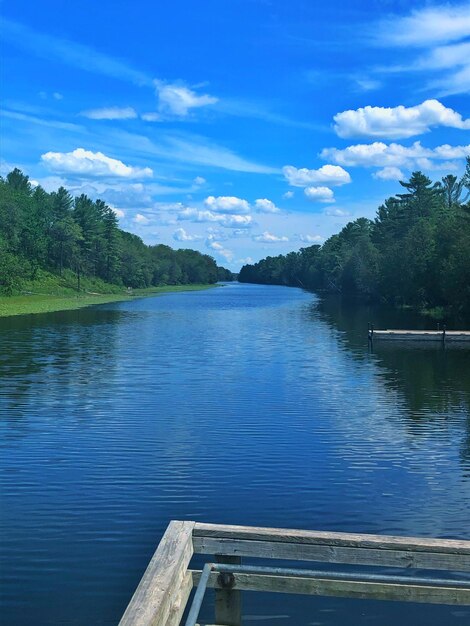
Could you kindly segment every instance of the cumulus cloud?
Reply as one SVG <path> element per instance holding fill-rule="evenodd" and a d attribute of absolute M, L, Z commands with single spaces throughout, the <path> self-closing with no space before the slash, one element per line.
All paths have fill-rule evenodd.
<path fill-rule="evenodd" d="M 373 177 L 378 179 L 385 180 L 403 180 L 404 176 L 403 172 L 397 167 L 392 166 L 388 166 L 380 170 L 379 170 L 373 174 Z"/>
<path fill-rule="evenodd" d="M 289 190 L 283 194 L 283 198 L 286 199 L 290 199 L 294 197 L 294 191 Z"/>
<path fill-rule="evenodd" d="M 126 165 L 121 161 L 107 156 L 101 152 L 93 152 L 82 148 L 78 148 L 73 151 L 67 153 L 55 152 L 48 152 L 40 156 L 47 167 L 57 172 L 69 173 L 80 176 L 102 177 L 107 176 L 125 178 L 141 178 L 153 176 L 153 171 L 148 167 L 143 168 Z"/>
<path fill-rule="evenodd" d="M 262 234 L 253 237 L 254 241 L 265 243 L 274 243 L 285 242 L 289 241 L 288 237 L 284 236 L 277 236 L 265 230 Z"/>
<path fill-rule="evenodd" d="M 200 176 L 198 176 L 194 178 L 193 182 L 194 184 L 199 186 L 203 185 L 207 182 L 206 179 Z"/>
<path fill-rule="evenodd" d="M 220 242 L 216 241 L 214 235 L 210 235 L 206 240 L 206 247 L 212 250 L 217 254 L 225 259 L 229 262 L 233 261 L 233 256 L 234 256 L 232 251 L 224 247 Z"/>
<path fill-rule="evenodd" d="M 325 238 L 320 235 L 299 234 L 298 236 L 301 241 L 307 243 L 321 243 L 324 239 Z"/>
<path fill-rule="evenodd" d="M 143 215 L 139 213 L 138 213 L 134 216 L 133 221 L 135 223 L 141 225 L 145 225 L 149 223 L 150 221 L 150 219 Z"/>
<path fill-rule="evenodd" d="M 205 94 L 200 95 L 191 89 L 181 84 L 173 84 L 158 80 L 156 80 L 155 85 L 159 101 L 159 108 L 161 112 L 181 117 L 185 117 L 190 113 L 191 109 L 198 108 L 214 104 L 218 102 L 218 98 Z"/>
<path fill-rule="evenodd" d="M 173 239 L 179 242 L 196 241 L 201 239 L 201 237 L 196 235 L 192 235 L 188 233 L 182 228 L 178 228 L 173 234 Z"/>
<path fill-rule="evenodd" d="M 351 178 L 348 172 L 341 167 L 334 165 L 327 164 L 315 170 L 304 168 L 299 169 L 289 165 L 283 167 L 283 173 L 286 179 L 291 186 L 304 187 L 321 183 L 326 183 L 332 186 L 336 186 L 346 184 L 351 182 Z"/>
<path fill-rule="evenodd" d="M 216 213 L 208 210 L 201 210 L 190 207 L 185 207 L 178 212 L 177 217 L 179 221 L 187 220 L 192 222 L 207 223 L 211 222 L 216 223 L 226 228 L 233 228 L 237 229 L 246 228 L 250 228 L 253 224 L 253 219 L 251 215 L 225 214 Z"/>
<path fill-rule="evenodd" d="M 323 186 L 316 187 L 312 186 L 305 188 L 304 193 L 306 197 L 310 200 L 324 203 L 333 202 L 335 201 L 333 191 L 327 187 Z"/>
<path fill-rule="evenodd" d="M 334 116 L 335 125 L 334 129 L 341 138 L 349 138 L 362 136 L 369 137 L 395 139 L 406 138 L 425 133 L 430 131 L 432 127 L 441 126 L 462 129 L 470 129 L 470 119 L 464 120 L 460 114 L 435 99 L 431 99 L 412 107 L 406 107 L 402 105 L 395 107 L 378 107 L 368 106 L 353 110 L 342 111 Z"/>
<path fill-rule="evenodd" d="M 115 214 L 118 219 L 123 219 L 125 216 L 125 211 L 124 211 L 121 209 L 114 207 L 110 207 L 111 209 Z"/>
<path fill-rule="evenodd" d="M 438 160 L 445 161 L 451 159 L 462 159 L 470 154 L 470 145 L 454 146 L 446 144 L 432 148 L 426 148 L 417 140 L 410 146 L 394 143 L 386 144 L 382 142 L 374 142 L 370 144 L 357 144 L 349 146 L 344 149 L 326 148 L 321 153 L 322 158 L 334 161 L 339 164 L 352 167 L 356 166 L 369 167 L 405 167 L 409 169 L 420 167 L 426 169 L 432 166 L 432 160 Z"/>
<path fill-rule="evenodd" d="M 212 211 L 215 211 L 219 213 L 234 214 L 246 214 L 250 212 L 250 204 L 245 200 L 237 197 L 229 196 L 218 196 L 220 197 L 208 196 L 204 202 L 205 206 Z"/>
<path fill-rule="evenodd" d="M 260 212 L 265 213 L 278 213 L 281 211 L 271 200 L 264 198 L 266 199 L 259 199 L 255 200 L 255 209 Z"/>
<path fill-rule="evenodd" d="M 90 119 L 101 120 L 120 120 L 133 119 L 137 118 L 137 112 L 131 107 L 106 107 L 104 108 L 100 108 L 83 111 L 81 115 Z"/>

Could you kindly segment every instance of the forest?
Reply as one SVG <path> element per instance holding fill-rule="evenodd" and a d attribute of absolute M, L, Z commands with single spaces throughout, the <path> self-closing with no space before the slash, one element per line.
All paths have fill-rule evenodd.
<path fill-rule="evenodd" d="M 274 284 L 302 287 L 317 291 L 332 292 L 366 301 L 384 302 L 397 306 L 407 305 L 421 309 L 450 308 L 466 315 L 470 312 L 470 157 L 467 157 L 466 171 L 461 179 L 453 175 L 448 175 L 434 183 L 420 171 L 414 172 L 408 181 L 400 181 L 403 191 L 386 200 L 378 209 L 375 219 L 360 218 L 347 224 L 339 233 L 332 236 L 321 245 L 313 245 L 289 254 L 266 258 L 253 265 L 243 265 L 238 277 L 239 282 Z"/>
<path fill-rule="evenodd" d="M 147 246 L 140 237 L 119 229 L 117 215 L 104 201 L 91 199 L 83 194 L 75 198 L 63 187 L 49 194 L 39 185 L 33 186 L 28 177 L 16 168 L 4 178 L 0 178 L 0 294 L 11 295 L 20 291 L 24 281 L 34 281 L 39 270 L 46 270 L 61 276 L 66 272 L 73 272 L 76 289 L 80 292 L 80 281 L 85 276 L 98 278 L 108 283 L 129 288 L 144 288 L 153 286 L 189 284 L 210 284 L 222 280 L 232 280 L 233 276 L 230 271 L 218 266 L 212 257 L 190 249 L 175 250 L 165 245 Z"/>

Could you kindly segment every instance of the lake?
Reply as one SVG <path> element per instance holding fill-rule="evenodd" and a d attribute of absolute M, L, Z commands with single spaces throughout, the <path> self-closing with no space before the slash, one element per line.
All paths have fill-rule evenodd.
<path fill-rule="evenodd" d="M 170 519 L 325 530 L 470 539 L 470 350 L 454 347 L 387 344 L 368 352 L 367 324 L 422 327 L 431 323 L 411 313 L 346 305 L 334 300 L 324 301 L 297 288 L 233 284 L 206 291 L 173 294 L 60 313 L 0 319 L 0 440 L 2 625 L 116 625 Z M 244 593 L 245 624 L 339 626 L 344 624 L 394 626 L 469 624 L 470 612 L 464 608 Z"/>

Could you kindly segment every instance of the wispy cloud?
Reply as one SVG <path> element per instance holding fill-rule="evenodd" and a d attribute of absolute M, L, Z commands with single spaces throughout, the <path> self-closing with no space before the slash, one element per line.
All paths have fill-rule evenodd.
<path fill-rule="evenodd" d="M 76 131 L 81 132 L 85 130 L 83 126 L 74 123 L 59 121 L 61 120 L 55 120 L 40 118 L 36 116 L 23 113 L 17 111 L 3 110 L 0 113 L 1 116 L 29 124 L 31 124 L 53 128 L 64 131 Z"/>
<path fill-rule="evenodd" d="M 429 74 L 424 88 L 437 92 L 441 96 L 467 93 L 470 89 L 470 44 L 467 40 L 470 36 L 470 4 L 466 2 L 459 4 L 442 4 L 415 9 L 408 16 L 393 16 L 374 26 L 373 40 L 377 45 L 398 48 L 416 49 L 415 58 L 403 64 L 380 68 L 382 72 L 419 72 Z"/>
<path fill-rule="evenodd" d="M 121 120 L 134 119 L 138 117 L 136 111 L 131 107 L 115 107 L 108 107 L 92 109 L 83 111 L 81 115 L 90 119 L 99 120 Z"/>
<path fill-rule="evenodd" d="M 159 80 L 154 81 L 158 97 L 160 112 L 181 117 L 185 117 L 190 113 L 192 109 L 203 107 L 217 103 L 218 98 L 207 94 L 200 94 L 183 84 L 171 83 Z"/>
<path fill-rule="evenodd" d="M 85 45 L 39 32 L 28 26 L 13 20 L 2 18 L 2 27 L 0 31 L 0 37 L 11 44 L 34 53 L 37 56 L 75 67 L 81 70 L 111 77 L 138 85 L 153 85 L 153 79 L 145 73 L 135 68 L 124 60 L 117 59 Z"/>
<path fill-rule="evenodd" d="M 378 27 L 374 27 L 374 38 L 379 45 L 388 45 L 404 47 L 412 46 L 417 47 L 428 47 L 434 44 L 440 44 L 460 40 L 470 35 L 470 5 L 466 2 L 461 4 L 445 4 L 414 9 L 408 16 L 394 16 L 381 21 Z"/>

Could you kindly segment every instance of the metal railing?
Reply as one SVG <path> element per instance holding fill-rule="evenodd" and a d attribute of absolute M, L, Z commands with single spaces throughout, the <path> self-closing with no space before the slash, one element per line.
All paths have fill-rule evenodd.
<path fill-rule="evenodd" d="M 369 535 L 202 524 L 191 522 L 171 522 L 134 595 L 119 626 L 178 626 L 188 609 L 185 626 L 196 626 L 207 588 L 216 589 L 215 624 L 238 626 L 242 624 L 241 597 L 244 590 L 299 594 L 303 594 L 458 605 L 470 605 L 470 579 L 464 575 L 470 572 L 470 541 Z M 403 571 L 399 574 L 343 571 L 326 571 L 301 568 L 264 566 L 241 564 L 241 557 L 368 566 L 376 568 L 395 568 Z M 217 562 L 208 562 L 201 571 L 189 569 L 193 554 L 215 554 Z M 440 578 L 434 574 L 437 570 L 448 573 Z M 195 591 L 191 603 L 189 598 L 194 587 Z"/>

